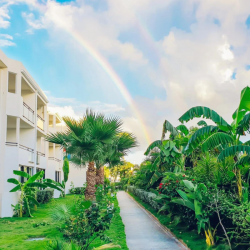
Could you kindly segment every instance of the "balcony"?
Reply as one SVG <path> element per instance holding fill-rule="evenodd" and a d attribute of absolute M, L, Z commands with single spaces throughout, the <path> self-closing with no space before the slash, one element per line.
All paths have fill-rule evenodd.
<path fill-rule="evenodd" d="M 49 160 L 53 160 L 58 162 L 62 161 L 61 160 L 55 157 L 48 157 Z"/>
<path fill-rule="evenodd" d="M 44 129 L 45 125 L 44 127 L 45 121 L 41 116 L 37 115 L 37 127 L 42 130 L 44 131 Z"/>
<path fill-rule="evenodd" d="M 23 145 L 19 144 L 19 148 L 24 150 L 24 152 L 19 156 L 22 158 L 22 162 L 26 162 L 28 161 L 30 163 L 34 163 L 34 149 L 28 147 Z"/>
<path fill-rule="evenodd" d="M 23 103 L 23 117 L 27 119 L 27 120 L 33 124 L 34 124 L 34 112 L 24 101 Z"/>

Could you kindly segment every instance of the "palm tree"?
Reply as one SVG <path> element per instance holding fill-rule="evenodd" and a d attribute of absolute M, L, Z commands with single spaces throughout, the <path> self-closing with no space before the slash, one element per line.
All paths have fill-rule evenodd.
<path fill-rule="evenodd" d="M 232 116 L 233 120 L 230 126 L 220 115 L 213 110 L 207 107 L 198 106 L 190 109 L 179 118 L 179 121 L 183 123 L 193 119 L 203 117 L 211 120 L 217 125 L 208 125 L 203 122 L 198 125 L 203 125 L 203 127 L 199 129 L 191 136 L 185 149 L 185 152 L 190 152 L 194 151 L 198 146 L 204 152 L 211 150 L 216 150 L 218 153 L 217 161 L 224 161 L 228 157 L 234 157 L 235 165 L 235 174 L 237 181 L 240 201 L 242 197 L 242 189 L 240 168 L 236 167 L 247 161 L 249 161 L 250 157 L 250 141 L 243 143 L 240 141 L 240 137 L 250 131 L 250 89 L 247 85 L 241 92 L 240 102 L 238 107 Z"/>
<path fill-rule="evenodd" d="M 105 117 L 104 115 L 87 110 L 86 113 L 82 119 L 78 120 L 68 117 L 63 118 L 68 130 L 64 133 L 47 134 L 46 140 L 52 143 L 58 144 L 65 148 L 67 152 L 71 154 L 71 161 L 79 166 L 83 166 L 88 162 L 87 179 L 87 186 L 85 194 L 86 199 L 92 199 L 95 197 L 96 173 L 96 167 L 98 178 L 98 183 L 103 182 L 104 180 L 104 174 L 102 174 L 102 168 L 105 164 L 113 162 L 119 159 L 127 153 L 128 149 L 137 145 L 135 137 L 131 134 L 122 132 L 121 128 L 122 122 L 118 117 Z"/>

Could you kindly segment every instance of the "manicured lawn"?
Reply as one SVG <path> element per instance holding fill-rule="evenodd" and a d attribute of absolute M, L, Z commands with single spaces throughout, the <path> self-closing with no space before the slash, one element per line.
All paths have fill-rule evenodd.
<path fill-rule="evenodd" d="M 55 204 L 68 202 L 73 201 L 75 195 L 67 195 L 66 198 L 55 199 L 48 203 L 42 205 L 38 207 L 37 211 L 33 212 L 33 218 L 6 218 L 0 219 L 0 249 L 2 250 L 6 249 L 17 250 L 23 249 L 28 250 L 40 250 L 38 249 L 44 250 L 48 240 L 51 239 L 61 239 L 64 237 L 62 235 L 56 228 L 58 224 L 57 222 L 53 222 L 50 217 L 50 210 Z M 118 202 L 116 200 L 115 205 L 117 209 L 110 229 L 106 234 L 108 236 L 113 240 L 113 243 L 121 245 L 121 249 L 128 249 L 126 243 L 126 237 L 123 224 L 120 215 L 120 210 L 118 206 Z M 39 241 L 31 241 L 27 242 L 26 239 L 31 237 L 45 237 L 45 240 Z M 99 246 L 105 244 L 98 239 L 90 246 L 93 247 Z M 33 228 L 33 224 L 44 223 L 42 222 L 49 223 L 49 225 L 41 226 Z"/>
<path fill-rule="evenodd" d="M 170 222 L 167 216 L 162 215 L 157 213 L 158 212 L 149 205 L 150 204 L 145 203 L 138 198 L 138 197 L 131 193 L 129 193 L 133 198 L 147 210 L 153 214 L 160 222 L 160 223 L 168 228 L 177 238 L 182 240 L 191 250 L 206 250 L 207 246 L 205 241 L 205 237 L 201 237 L 201 236 L 197 234 L 197 231 L 190 231 L 186 230 L 186 227 L 180 225 L 174 226 L 169 223 Z"/>

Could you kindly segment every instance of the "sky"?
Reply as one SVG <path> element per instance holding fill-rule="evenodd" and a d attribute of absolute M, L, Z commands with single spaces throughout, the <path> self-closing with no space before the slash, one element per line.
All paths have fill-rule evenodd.
<path fill-rule="evenodd" d="M 140 145 L 128 155 L 127 160 L 138 164 L 143 160 L 145 151 L 148 145 L 161 137 L 162 125 L 166 119 L 176 126 L 179 125 L 178 118 L 192 106 L 208 106 L 217 112 L 231 124 L 233 114 L 239 102 L 241 89 L 250 84 L 250 0 L 95 0 L 0 0 L 0 47 L 8 57 L 21 61 L 49 98 L 49 109 L 60 114 L 80 118 L 88 107 L 96 111 L 121 117 L 124 122 L 124 129 L 135 134 Z M 186 126 L 194 125 L 197 121 L 191 121 Z"/>

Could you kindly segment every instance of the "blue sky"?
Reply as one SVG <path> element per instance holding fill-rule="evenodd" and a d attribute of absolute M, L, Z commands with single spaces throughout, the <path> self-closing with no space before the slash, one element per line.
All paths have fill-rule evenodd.
<path fill-rule="evenodd" d="M 207 0 L 189 0 L 185 1 L 161 0 L 129 0 L 125 1 L 109 0 L 61 1 L 15 0 L 0 0 L 0 48 L 11 58 L 22 61 L 27 69 L 48 96 L 51 109 L 62 114 L 66 113 L 76 117 L 81 115 L 87 107 L 109 114 L 120 115 L 124 120 L 124 127 L 136 134 L 141 146 L 131 154 L 131 161 L 139 162 L 148 143 L 142 131 L 142 124 L 111 79 L 89 52 L 72 37 L 72 32 L 75 32 L 107 60 L 116 73 L 121 78 L 133 99 L 152 140 L 160 138 L 162 124 L 165 119 L 170 120 L 174 125 L 178 125 L 178 118 L 190 107 L 196 105 L 210 106 L 222 114 L 230 121 L 232 111 L 236 108 L 241 89 L 249 83 L 250 74 L 249 67 L 250 3 L 235 5 L 234 1 L 219 0 L 215 2 Z"/>

